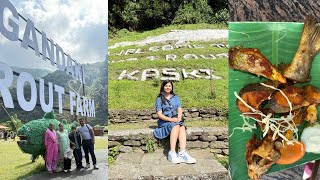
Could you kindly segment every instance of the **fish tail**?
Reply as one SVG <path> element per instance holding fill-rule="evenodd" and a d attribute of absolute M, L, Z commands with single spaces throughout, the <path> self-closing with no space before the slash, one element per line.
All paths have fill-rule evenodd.
<path fill-rule="evenodd" d="M 320 48 L 320 26 L 319 22 L 317 25 L 315 17 L 308 15 L 304 23 L 305 25 L 303 29 L 303 35 L 307 41 L 307 43 L 311 46 L 309 47 L 314 47 L 313 51 L 316 53 L 319 52 Z"/>
<path fill-rule="evenodd" d="M 314 40 L 315 52 L 319 52 L 320 50 L 320 24 L 317 24 L 313 35 L 312 36 L 312 40 Z"/>

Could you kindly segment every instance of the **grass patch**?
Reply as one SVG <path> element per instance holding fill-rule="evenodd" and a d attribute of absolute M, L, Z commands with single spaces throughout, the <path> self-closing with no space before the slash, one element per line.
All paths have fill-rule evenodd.
<path fill-rule="evenodd" d="M 214 153 L 213 158 L 216 160 L 227 169 L 229 168 L 229 160 L 228 156 L 218 156 L 216 153 L 215 155 Z"/>
<path fill-rule="evenodd" d="M 227 102 L 228 94 L 227 96 L 228 81 L 226 77 L 221 80 L 212 80 L 215 98 L 211 98 L 211 92 L 210 81 L 202 79 L 196 80 L 186 80 L 179 82 L 174 83 L 174 92 L 179 96 L 182 103 L 182 108 L 201 107 L 211 108 L 213 107 L 219 110 L 225 109 L 227 106 Z M 158 95 L 160 87 L 154 87 L 152 81 L 148 81 L 144 82 L 140 81 L 131 81 L 127 80 L 117 81 L 109 80 L 108 108 L 113 109 L 133 109 L 137 110 L 146 109 L 154 109 L 154 105 L 157 94 Z"/>
<path fill-rule="evenodd" d="M 42 172 L 46 170 L 44 163 L 43 157 L 39 157 L 36 161 L 37 162 L 32 163 L 30 159 L 30 155 L 28 154 L 23 153 L 19 148 L 17 144 L 18 143 L 11 140 L 4 142 L 1 138 L 0 143 L 0 157 L 2 157 L 2 160 L 0 164 L 0 179 L 12 180 L 25 178 L 34 174 Z"/>
<path fill-rule="evenodd" d="M 30 156 L 32 155 L 23 153 L 19 148 L 17 144 L 18 143 L 11 140 L 11 139 L 6 142 L 4 142 L 2 138 L 0 141 L 0 157 L 2 157 L 3 158 L 0 164 L 0 179 L 12 180 L 21 179 L 25 178 L 32 175 L 46 171 L 45 163 L 42 157 L 40 157 L 34 162 L 30 161 Z M 96 138 L 95 149 L 107 149 L 107 139 L 105 138 Z"/>
<path fill-rule="evenodd" d="M 133 109 L 137 110 L 148 109 L 154 109 L 155 98 L 158 94 L 161 83 L 158 79 L 152 79 L 144 81 L 118 80 L 119 75 L 125 70 L 129 73 L 135 70 L 140 71 L 133 76 L 141 79 L 142 72 L 146 69 L 153 68 L 157 69 L 160 73 L 160 77 L 162 77 L 162 68 L 175 68 L 180 75 L 181 81 L 174 83 L 174 92 L 179 95 L 183 108 L 199 107 L 214 108 L 221 110 L 226 109 L 227 105 L 228 73 L 228 62 L 227 58 L 207 59 L 202 59 L 199 55 L 209 56 L 209 54 L 214 54 L 227 53 L 227 48 L 221 48 L 210 46 L 210 44 L 217 43 L 227 44 L 227 40 L 218 40 L 207 42 L 192 42 L 191 45 L 201 45 L 206 48 L 187 48 L 189 47 L 178 48 L 168 51 L 159 50 L 155 52 L 146 50 L 153 46 L 162 46 L 158 44 L 153 44 L 141 47 L 134 46 L 126 47 L 121 47 L 109 50 L 109 61 L 114 61 L 125 60 L 129 58 L 139 58 L 135 61 L 108 63 L 108 109 Z M 207 69 L 212 69 L 214 75 L 223 78 L 219 80 L 194 79 L 182 79 L 182 67 L 188 72 L 192 70 Z M 119 56 L 114 54 L 131 49 L 143 48 L 144 54 L 131 54 Z M 191 59 L 187 60 L 183 59 L 184 54 L 196 54 L 199 59 Z M 165 28 L 161 28 L 156 30 L 143 33 L 151 33 L 148 35 L 162 34 Z M 166 54 L 173 54 L 177 56 L 176 61 L 169 60 L 165 60 Z M 160 59 L 152 61 L 146 58 L 149 56 L 159 56 Z M 185 28 L 203 29 L 203 27 L 187 26 Z M 172 29 L 182 29 L 175 26 L 171 26 Z"/>
<path fill-rule="evenodd" d="M 115 147 L 108 149 L 108 164 L 109 166 L 113 164 L 114 163 L 116 159 L 119 154 L 119 150 L 118 147 Z"/>
<path fill-rule="evenodd" d="M 111 46 L 115 44 L 116 43 L 126 41 L 135 41 L 144 39 L 150 36 L 155 36 L 170 32 L 170 30 L 177 30 L 175 29 L 182 30 L 188 30 L 207 29 L 227 29 L 227 25 L 223 24 L 186 24 L 182 25 L 172 25 L 164 27 L 149 31 L 139 32 L 133 31 L 135 32 L 131 32 L 126 29 L 124 29 L 120 30 L 115 33 L 109 34 L 108 45 Z"/>
<path fill-rule="evenodd" d="M 108 103 L 110 109 L 154 109 L 154 101 L 159 91 L 160 85 L 162 83 L 155 83 L 156 80 L 149 80 L 145 82 L 140 81 L 120 80 L 122 81 L 117 80 L 122 71 L 125 70 L 130 71 L 137 70 L 141 71 L 134 76 L 139 79 L 141 78 L 141 74 L 144 69 L 155 68 L 161 72 L 161 68 L 175 68 L 181 74 L 181 69 L 184 68 L 188 71 L 191 69 L 201 69 L 206 68 L 214 70 L 214 75 L 221 77 L 221 80 L 212 80 L 213 90 L 211 90 L 211 83 L 210 80 L 199 79 L 195 80 L 188 79 L 177 82 L 174 85 L 174 90 L 180 97 L 184 107 L 188 108 L 193 107 L 213 107 L 220 109 L 227 107 L 228 67 L 228 60 L 225 58 L 219 58 L 212 60 L 197 59 L 189 60 L 178 60 L 174 61 L 158 60 L 152 61 L 142 58 L 140 60 L 128 62 L 110 63 L 108 75 L 109 79 L 109 85 Z M 171 52 L 181 58 L 185 54 L 191 53 L 200 54 L 211 54 L 227 52 L 227 50 L 213 47 L 202 49 L 188 49 L 186 48 L 176 49 Z M 159 51 L 158 56 L 164 55 L 169 52 Z M 145 57 L 155 52 L 149 53 L 141 55 L 137 55 Z M 215 92 L 215 98 L 212 98 L 211 91 Z M 119 58 L 119 57 L 115 55 L 109 58 Z M 130 55 L 130 57 L 137 57 L 136 53 L 135 55 Z M 211 43 L 207 42 L 207 46 Z"/>
<path fill-rule="evenodd" d="M 177 48 L 173 45 L 174 49 L 168 50 L 163 50 L 161 49 L 165 44 L 154 43 L 149 45 L 144 46 L 140 46 L 138 47 L 134 45 L 122 47 L 119 47 L 114 49 L 110 49 L 108 50 L 109 54 L 108 57 L 109 61 L 125 60 L 126 59 L 130 58 L 147 59 L 144 57 L 151 56 L 158 56 L 162 59 L 165 59 L 165 55 L 169 54 L 173 54 L 177 55 L 177 59 L 182 59 L 183 55 L 187 54 L 191 54 L 193 53 L 197 55 L 201 55 L 201 54 L 206 56 L 210 54 L 216 54 L 220 53 L 227 52 L 227 48 L 219 48 L 211 45 L 214 44 L 220 44 L 220 43 L 224 44 L 228 43 L 226 39 L 219 39 L 221 40 L 217 40 L 205 42 L 201 42 L 197 41 L 187 43 L 190 45 L 195 45 L 204 47 L 202 48 L 195 48 L 183 47 Z M 136 50 L 140 49 L 140 53 L 135 54 L 129 53 L 125 55 L 126 51 L 130 49 L 135 49 L 132 51 L 138 51 Z M 157 51 L 150 51 L 149 48 L 151 47 L 155 47 L 158 46 L 159 50 Z"/>
<path fill-rule="evenodd" d="M 108 149 L 108 143 L 107 138 L 97 138 L 96 136 L 95 141 L 95 147 L 94 145 L 95 149 Z"/>
<path fill-rule="evenodd" d="M 228 127 L 228 123 L 227 118 L 222 118 L 219 120 L 186 120 L 185 122 L 187 126 L 188 127 Z M 110 131 L 124 130 L 133 129 L 140 129 L 154 127 L 154 128 L 157 127 L 157 123 L 155 122 L 144 122 L 142 123 L 129 123 L 109 124 L 108 126 Z"/>

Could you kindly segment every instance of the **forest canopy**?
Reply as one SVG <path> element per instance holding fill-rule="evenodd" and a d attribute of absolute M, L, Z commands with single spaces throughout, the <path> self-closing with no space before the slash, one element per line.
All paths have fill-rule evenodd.
<path fill-rule="evenodd" d="M 141 31 L 150 30 L 167 25 L 176 24 L 186 24 L 209 23 L 209 24 L 216 23 L 227 23 L 229 17 L 227 8 L 228 8 L 228 0 L 199 0 L 195 1 L 191 0 L 114 0 L 108 2 L 108 31 L 111 33 L 119 29 L 127 29 L 131 31 Z"/>

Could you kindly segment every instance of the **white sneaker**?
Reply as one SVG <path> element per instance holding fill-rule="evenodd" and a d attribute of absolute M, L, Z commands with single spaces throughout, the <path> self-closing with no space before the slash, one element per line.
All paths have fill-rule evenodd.
<path fill-rule="evenodd" d="M 185 152 L 179 152 L 179 156 L 178 154 L 180 162 L 189 164 L 193 164 L 196 163 L 196 159 L 191 157 L 187 152 L 188 151 L 183 151 Z"/>
<path fill-rule="evenodd" d="M 175 164 L 179 164 L 180 162 L 180 158 L 179 160 L 178 156 L 176 152 L 169 151 L 168 155 L 168 159 L 171 163 Z"/>
<path fill-rule="evenodd" d="M 90 168 L 90 164 L 88 163 L 87 163 L 85 168 L 87 169 Z"/>

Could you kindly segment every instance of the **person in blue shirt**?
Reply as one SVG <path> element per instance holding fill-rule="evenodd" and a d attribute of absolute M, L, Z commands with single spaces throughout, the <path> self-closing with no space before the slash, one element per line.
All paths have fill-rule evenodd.
<path fill-rule="evenodd" d="M 168 154 L 168 160 L 172 163 L 176 164 L 184 162 L 187 163 L 195 163 L 196 159 L 192 158 L 186 151 L 186 127 L 184 122 L 182 119 L 182 110 L 181 103 L 179 98 L 173 91 L 173 85 L 172 81 L 165 80 L 162 83 L 159 94 L 156 99 L 155 106 L 156 111 L 159 118 L 158 121 L 158 127 L 154 131 L 154 136 L 158 139 L 163 139 L 170 136 L 170 150 Z M 176 150 L 176 144 L 178 140 L 180 147 L 180 151 L 177 155 Z"/>

